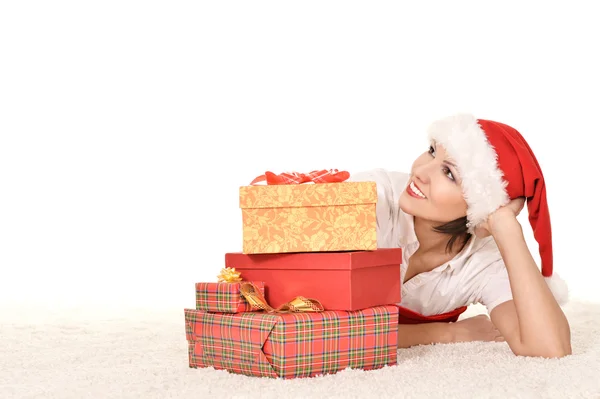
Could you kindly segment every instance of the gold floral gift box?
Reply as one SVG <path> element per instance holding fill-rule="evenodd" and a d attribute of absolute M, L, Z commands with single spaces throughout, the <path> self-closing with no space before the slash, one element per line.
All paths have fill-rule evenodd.
<path fill-rule="evenodd" d="M 267 184 L 243 186 L 239 190 L 243 225 L 243 254 L 351 251 L 377 249 L 376 218 L 377 191 L 375 182 L 329 182 L 325 179 L 308 181 L 304 180 L 272 184 L 267 178 Z"/>

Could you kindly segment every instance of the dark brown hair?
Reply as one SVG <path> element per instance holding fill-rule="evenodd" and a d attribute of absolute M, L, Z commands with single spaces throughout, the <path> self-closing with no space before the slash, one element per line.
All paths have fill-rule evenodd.
<path fill-rule="evenodd" d="M 469 240 L 473 234 L 468 233 L 467 222 L 468 221 L 466 216 L 462 217 L 446 223 L 439 226 L 434 227 L 434 230 L 441 233 L 447 234 L 451 236 L 446 246 L 446 252 L 451 252 L 455 244 L 458 242 L 460 245 L 458 252 L 462 251 L 462 250 Z"/>

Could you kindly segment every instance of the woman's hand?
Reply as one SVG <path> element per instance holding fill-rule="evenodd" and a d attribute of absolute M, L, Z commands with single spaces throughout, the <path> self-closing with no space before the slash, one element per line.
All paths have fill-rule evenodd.
<path fill-rule="evenodd" d="M 493 341 L 498 342 L 505 341 L 504 337 L 494 325 L 487 315 L 482 314 L 455 322 L 450 324 L 451 338 L 451 342 Z"/>
<path fill-rule="evenodd" d="M 486 237 L 491 235 L 490 223 L 493 223 L 493 219 L 500 217 L 506 216 L 506 215 L 510 216 L 515 217 L 521 212 L 524 206 L 525 202 L 525 197 L 519 197 L 512 200 L 506 205 L 500 208 L 488 216 L 488 219 L 484 222 L 480 223 L 475 229 L 476 236 L 481 238 Z"/>

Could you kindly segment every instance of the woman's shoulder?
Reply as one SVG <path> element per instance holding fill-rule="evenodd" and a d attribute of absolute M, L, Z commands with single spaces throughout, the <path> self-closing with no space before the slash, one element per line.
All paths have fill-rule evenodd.
<path fill-rule="evenodd" d="M 469 253 L 467 255 L 467 263 L 470 264 L 468 268 L 474 271 L 476 270 L 482 272 L 498 267 L 498 265 L 503 265 L 503 260 L 499 249 L 493 237 L 489 236 L 484 238 L 479 238 L 473 235 L 473 242 L 469 249 Z"/>

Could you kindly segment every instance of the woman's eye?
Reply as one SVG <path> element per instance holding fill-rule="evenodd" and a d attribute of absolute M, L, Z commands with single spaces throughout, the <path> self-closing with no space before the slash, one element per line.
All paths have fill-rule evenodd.
<path fill-rule="evenodd" d="M 433 146 L 429 146 L 429 153 L 432 155 L 436 154 L 435 153 L 435 148 L 434 150 Z"/>
<path fill-rule="evenodd" d="M 443 169 L 444 174 L 449 178 L 454 181 L 455 179 L 452 173 L 449 168 L 445 167 Z"/>

